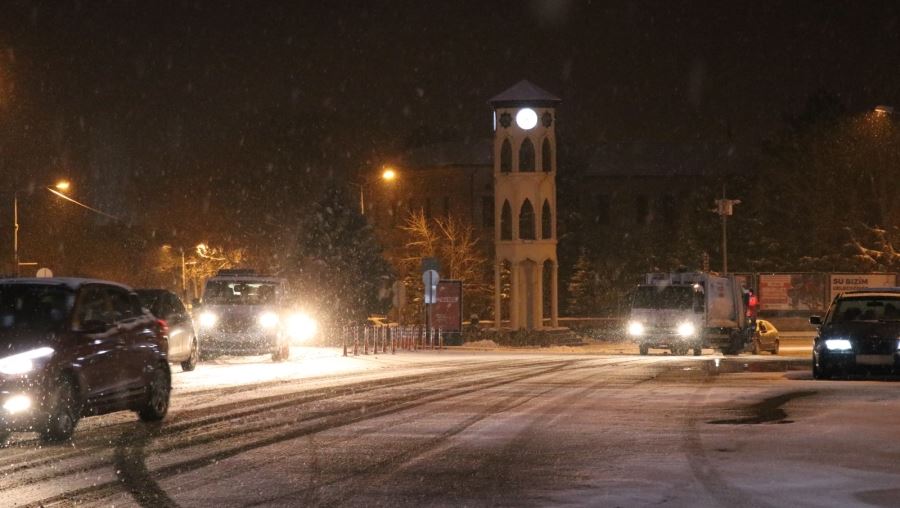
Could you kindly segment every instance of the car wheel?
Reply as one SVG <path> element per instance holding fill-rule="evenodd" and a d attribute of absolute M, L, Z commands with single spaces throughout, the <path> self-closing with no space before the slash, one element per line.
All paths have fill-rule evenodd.
<path fill-rule="evenodd" d="M 773 355 L 779 355 L 780 349 L 780 341 L 776 340 L 774 344 L 774 346 L 770 353 Z"/>
<path fill-rule="evenodd" d="M 645 344 L 640 344 L 639 347 L 639 351 L 640 355 L 647 355 L 649 351 L 649 346 Z"/>
<path fill-rule="evenodd" d="M 76 394 L 75 385 L 70 376 L 63 376 L 58 380 L 54 390 L 50 395 L 48 410 L 49 419 L 45 428 L 41 430 L 41 438 L 45 441 L 60 442 L 71 438 L 81 416 L 81 405 Z"/>
<path fill-rule="evenodd" d="M 191 349 L 189 358 L 181 363 L 182 371 L 188 372 L 194 370 L 200 358 L 200 354 L 198 342 L 195 336 L 192 340 L 191 345 Z"/>
<path fill-rule="evenodd" d="M 150 384 L 147 387 L 147 398 L 143 405 L 138 411 L 139 418 L 143 421 L 149 422 L 162 420 L 165 416 L 168 409 L 171 390 L 171 379 L 168 364 L 160 363 L 153 372 Z"/>

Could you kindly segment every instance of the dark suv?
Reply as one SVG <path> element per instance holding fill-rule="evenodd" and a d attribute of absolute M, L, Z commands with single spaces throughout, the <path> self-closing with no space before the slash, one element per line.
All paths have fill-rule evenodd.
<path fill-rule="evenodd" d="M 59 279 L 0 279 L 0 433 L 5 434 L 14 431 L 37 431 L 45 440 L 66 440 L 72 435 L 80 417 L 122 410 L 135 410 L 143 421 L 161 420 L 167 412 L 171 388 L 166 343 L 158 320 L 143 309 L 135 293 L 125 286 L 100 280 Z"/>
<path fill-rule="evenodd" d="M 813 374 L 816 379 L 826 379 L 855 370 L 896 370 L 899 364 L 898 349 L 900 337 L 900 288 L 884 288 L 843 292 L 834 299 L 824 318 L 812 315 L 809 323 L 820 326 L 813 347 Z"/>

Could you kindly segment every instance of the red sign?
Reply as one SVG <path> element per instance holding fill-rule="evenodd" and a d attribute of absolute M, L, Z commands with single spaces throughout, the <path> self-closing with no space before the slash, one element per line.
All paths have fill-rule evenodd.
<path fill-rule="evenodd" d="M 437 288 L 436 301 L 433 306 L 432 323 L 433 327 L 444 332 L 462 332 L 462 281 L 456 280 L 443 280 L 438 283 Z"/>

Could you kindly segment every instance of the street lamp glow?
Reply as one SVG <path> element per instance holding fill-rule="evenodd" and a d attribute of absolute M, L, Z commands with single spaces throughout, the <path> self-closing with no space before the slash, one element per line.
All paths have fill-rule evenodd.
<path fill-rule="evenodd" d="M 882 105 L 877 105 L 874 110 L 877 114 L 882 116 L 885 115 L 890 115 L 894 113 L 894 109 L 892 106 Z"/>
<path fill-rule="evenodd" d="M 397 174 L 395 170 L 391 168 L 387 168 L 383 171 L 382 175 L 382 179 L 385 181 L 389 182 L 393 181 L 397 178 Z"/>
<path fill-rule="evenodd" d="M 65 192 L 69 190 L 71 186 L 70 182 L 66 180 L 60 180 L 55 184 L 55 188 L 59 191 L 61 192 Z"/>

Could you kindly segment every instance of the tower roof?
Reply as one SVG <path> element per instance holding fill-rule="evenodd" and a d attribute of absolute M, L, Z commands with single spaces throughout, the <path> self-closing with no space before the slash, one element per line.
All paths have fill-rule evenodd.
<path fill-rule="evenodd" d="M 522 80 L 505 91 L 497 95 L 488 101 L 492 106 L 498 107 L 524 105 L 547 106 L 554 106 L 561 101 L 561 99 L 526 80 Z"/>

